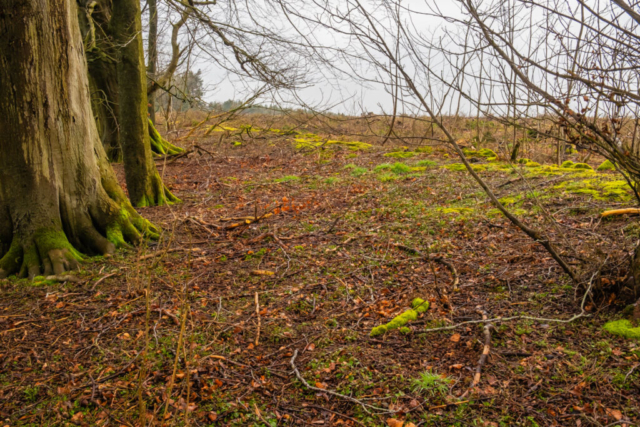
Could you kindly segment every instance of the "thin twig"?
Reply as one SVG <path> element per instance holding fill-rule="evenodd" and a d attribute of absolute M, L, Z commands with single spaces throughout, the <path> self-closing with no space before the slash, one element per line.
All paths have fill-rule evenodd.
<path fill-rule="evenodd" d="M 483 329 L 485 340 L 483 350 L 477 365 L 473 380 L 471 385 L 468 390 L 463 393 L 460 397 L 460 400 L 464 398 L 479 384 L 481 376 L 482 369 L 486 362 L 490 353 L 491 343 L 491 329 L 493 326 L 490 322 L 486 322 Z M 485 323 L 488 317 L 486 312 L 479 307 L 478 306 L 478 311 L 482 316 Z"/>
<path fill-rule="evenodd" d="M 372 413 L 366 408 L 370 408 L 379 411 L 383 411 L 388 412 L 384 408 L 380 408 L 372 406 L 352 397 L 328 390 L 312 386 L 304 379 L 297 368 L 295 364 L 295 360 L 298 355 L 298 351 L 296 348 L 290 362 L 292 368 L 298 379 L 302 382 L 304 386 L 310 389 L 321 393 L 325 393 L 334 396 L 350 401 L 359 405 L 368 413 Z"/>
<path fill-rule="evenodd" d="M 255 296 L 256 313 L 257 319 L 257 333 L 255 341 L 256 348 L 259 344 L 260 333 L 261 327 L 261 320 L 259 306 L 259 295 L 256 291 Z"/>

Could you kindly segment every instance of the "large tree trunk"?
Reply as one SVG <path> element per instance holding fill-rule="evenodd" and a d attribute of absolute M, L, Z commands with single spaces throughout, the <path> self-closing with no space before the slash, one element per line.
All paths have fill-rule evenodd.
<path fill-rule="evenodd" d="M 34 276 L 42 272 L 59 274 L 77 265 L 83 253 L 109 253 L 116 247 L 139 241 L 143 232 L 154 234 L 156 230 L 138 215 L 128 202 L 112 171 L 101 143 L 91 111 L 87 70 L 78 23 L 75 0 L 3 0 L 0 16 L 0 126 L 2 133 L 0 140 L 0 254 L 0 278 L 15 273 Z"/>
<path fill-rule="evenodd" d="M 148 59 L 147 72 L 149 77 L 152 81 L 156 79 L 156 70 L 158 57 L 157 48 L 158 28 L 157 30 L 158 22 L 157 0 L 148 0 L 149 12 L 149 22 L 148 45 Z M 148 94 L 149 107 L 148 105 L 149 118 L 154 126 L 156 122 L 155 117 L 155 92 L 153 91 Z"/>
<path fill-rule="evenodd" d="M 119 103 L 120 145 L 122 149 L 127 187 L 131 201 L 136 206 L 164 205 L 179 201 L 164 185 L 154 163 L 150 142 L 147 112 L 147 89 L 141 29 L 141 16 L 139 0 L 113 0 L 113 16 L 111 20 L 111 31 L 118 46 L 117 68 Z"/>
<path fill-rule="evenodd" d="M 118 117 L 119 113 L 116 62 L 116 53 L 110 36 L 108 32 L 108 24 L 112 16 L 110 0 L 77 0 L 79 5 L 78 16 L 88 64 L 91 95 L 91 103 L 99 134 L 108 156 L 111 161 L 122 161 L 122 155 L 119 142 L 119 134 Z"/>

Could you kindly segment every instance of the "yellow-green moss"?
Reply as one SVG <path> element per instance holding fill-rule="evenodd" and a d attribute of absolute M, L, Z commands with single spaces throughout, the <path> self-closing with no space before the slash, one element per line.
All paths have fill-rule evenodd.
<path fill-rule="evenodd" d="M 300 138 L 293 139 L 296 143 L 296 149 L 309 148 L 316 148 L 326 146 L 346 147 L 348 149 L 352 151 L 363 151 L 368 150 L 373 146 L 370 144 L 358 141 L 329 140 L 325 142 L 319 137 L 313 134 L 302 134 Z"/>
<path fill-rule="evenodd" d="M 62 230 L 44 228 L 37 231 L 34 235 L 34 239 L 38 247 L 38 250 L 41 258 L 45 258 L 50 251 L 58 249 L 67 250 L 69 255 L 79 261 L 84 259 L 81 253 L 76 250 L 69 242 L 65 234 Z"/>
<path fill-rule="evenodd" d="M 477 150 L 463 149 L 463 151 L 466 156 L 474 157 L 481 157 L 497 159 L 497 155 L 493 150 L 486 148 L 482 148 L 484 149 Z"/>
<path fill-rule="evenodd" d="M 463 207 L 453 207 L 449 208 L 439 208 L 438 211 L 444 214 L 456 214 L 460 215 L 472 213 L 473 212 L 473 208 Z"/>
<path fill-rule="evenodd" d="M 370 333 L 370 336 L 373 337 L 384 334 L 388 331 L 401 328 L 405 326 L 409 322 L 417 319 L 419 313 L 426 312 L 429 307 L 429 302 L 419 298 L 415 298 L 412 302 L 412 308 L 407 310 L 393 319 L 387 324 L 374 327 Z"/>
<path fill-rule="evenodd" d="M 627 201 L 632 198 L 631 189 L 625 180 L 603 181 L 596 179 L 585 179 L 583 180 L 573 180 L 565 181 L 553 187 L 556 189 L 561 189 L 572 194 L 577 194 L 588 195 L 597 200 L 608 200 Z"/>
<path fill-rule="evenodd" d="M 616 170 L 614 164 L 609 160 L 605 160 L 602 164 L 597 167 L 597 170 L 600 171 L 614 171 Z"/>
<path fill-rule="evenodd" d="M 179 147 L 172 144 L 168 141 L 162 137 L 153 124 L 153 123 L 149 118 L 148 123 L 148 129 L 152 151 L 157 154 L 166 155 L 174 155 L 179 154 L 184 152 L 185 150 Z"/>
<path fill-rule="evenodd" d="M 407 151 L 408 152 L 402 151 L 398 151 L 396 152 L 392 152 L 384 154 L 385 157 L 404 158 L 410 158 L 415 156 L 416 154 L 415 152 Z"/>
<path fill-rule="evenodd" d="M 584 169 L 593 170 L 593 168 L 589 165 L 585 163 L 577 163 L 573 165 L 574 170 L 575 169 Z"/>
<path fill-rule="evenodd" d="M 621 320 L 611 321 L 604 325 L 604 329 L 609 332 L 615 335 L 621 336 L 630 339 L 640 339 L 640 326 L 634 326 L 630 320 L 624 319 L 619 319 Z"/>
<path fill-rule="evenodd" d="M 433 149 L 433 148 L 429 146 L 425 146 L 423 147 L 419 147 L 414 150 L 415 152 L 428 154 L 432 153 Z"/>
<path fill-rule="evenodd" d="M 518 208 L 516 209 L 509 209 L 509 212 L 516 216 L 521 216 L 526 215 L 529 213 L 528 211 L 523 209 Z M 492 209 L 487 212 L 487 216 L 492 217 L 496 217 L 501 216 L 504 214 L 498 209 Z"/>
<path fill-rule="evenodd" d="M 569 160 L 565 161 L 560 165 L 560 167 L 565 168 L 571 168 L 576 164 L 573 161 Z"/>
<path fill-rule="evenodd" d="M 453 163 L 455 164 L 451 164 L 444 166 L 444 167 L 452 171 L 459 171 L 457 172 L 465 171 L 467 170 L 464 164 L 460 163 Z M 487 166 L 483 165 L 477 165 L 475 164 L 471 166 L 474 171 L 483 171 L 487 169 Z"/>

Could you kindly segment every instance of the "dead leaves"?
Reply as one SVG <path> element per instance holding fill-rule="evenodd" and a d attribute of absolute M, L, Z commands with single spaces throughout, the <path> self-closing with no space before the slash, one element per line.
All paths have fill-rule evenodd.
<path fill-rule="evenodd" d="M 416 427 L 415 423 L 410 422 L 406 423 L 403 421 L 398 420 L 393 418 L 390 418 L 386 420 L 386 421 L 389 427 Z"/>

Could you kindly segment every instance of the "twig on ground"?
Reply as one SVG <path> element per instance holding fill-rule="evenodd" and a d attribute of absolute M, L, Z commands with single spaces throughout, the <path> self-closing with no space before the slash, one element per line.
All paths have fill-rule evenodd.
<path fill-rule="evenodd" d="M 94 284 L 90 289 L 90 292 L 93 292 L 97 286 L 105 280 L 111 277 L 119 275 L 122 272 L 115 272 L 106 275 L 97 280 Z"/>
<path fill-rule="evenodd" d="M 255 292 L 255 303 L 256 307 L 257 325 L 257 332 L 255 342 L 255 344 L 256 348 L 259 344 L 260 333 L 261 327 L 261 320 L 260 313 L 259 300 L 259 296 L 258 292 Z"/>
<path fill-rule="evenodd" d="M 460 397 L 461 400 L 466 397 L 480 382 L 482 369 L 486 362 L 490 353 L 491 345 L 491 328 L 494 326 L 488 321 L 484 326 L 483 330 L 485 339 L 483 350 L 477 365 L 475 374 L 474 375 L 472 383 L 468 390 L 463 393 Z M 486 322 L 488 318 L 486 311 L 478 307 L 478 311 L 482 316 L 483 320 Z"/>
<path fill-rule="evenodd" d="M 149 259 L 169 253 L 180 252 L 189 251 L 191 250 L 195 252 L 200 250 L 197 248 L 173 248 L 171 249 L 161 250 L 154 253 L 142 256 L 138 258 L 138 261 L 141 261 Z"/>
<path fill-rule="evenodd" d="M 433 332 L 449 330 L 453 330 L 465 325 L 481 323 L 500 323 L 515 320 L 529 320 L 546 323 L 551 322 L 565 324 L 570 323 L 582 317 L 591 317 L 592 315 L 585 312 L 585 303 L 593 285 L 593 280 L 600 270 L 593 274 L 589 282 L 589 285 L 583 296 L 581 304 L 581 312 L 572 316 L 571 318 L 567 319 L 542 318 L 524 315 L 507 317 L 498 317 L 490 319 L 474 320 L 462 322 L 454 325 L 442 327 L 425 329 L 421 332 Z"/>
<path fill-rule="evenodd" d="M 298 350 L 296 349 L 291 359 L 290 363 L 293 370 L 297 378 L 302 382 L 304 386 L 310 389 L 321 393 L 325 393 L 334 396 L 350 401 L 359 405 L 368 413 L 372 413 L 367 409 L 370 408 L 379 411 L 384 411 L 385 413 L 389 413 L 384 408 L 380 408 L 372 406 L 352 397 L 328 390 L 312 386 L 304 379 L 297 368 L 295 364 L 295 360 L 298 355 Z"/>

